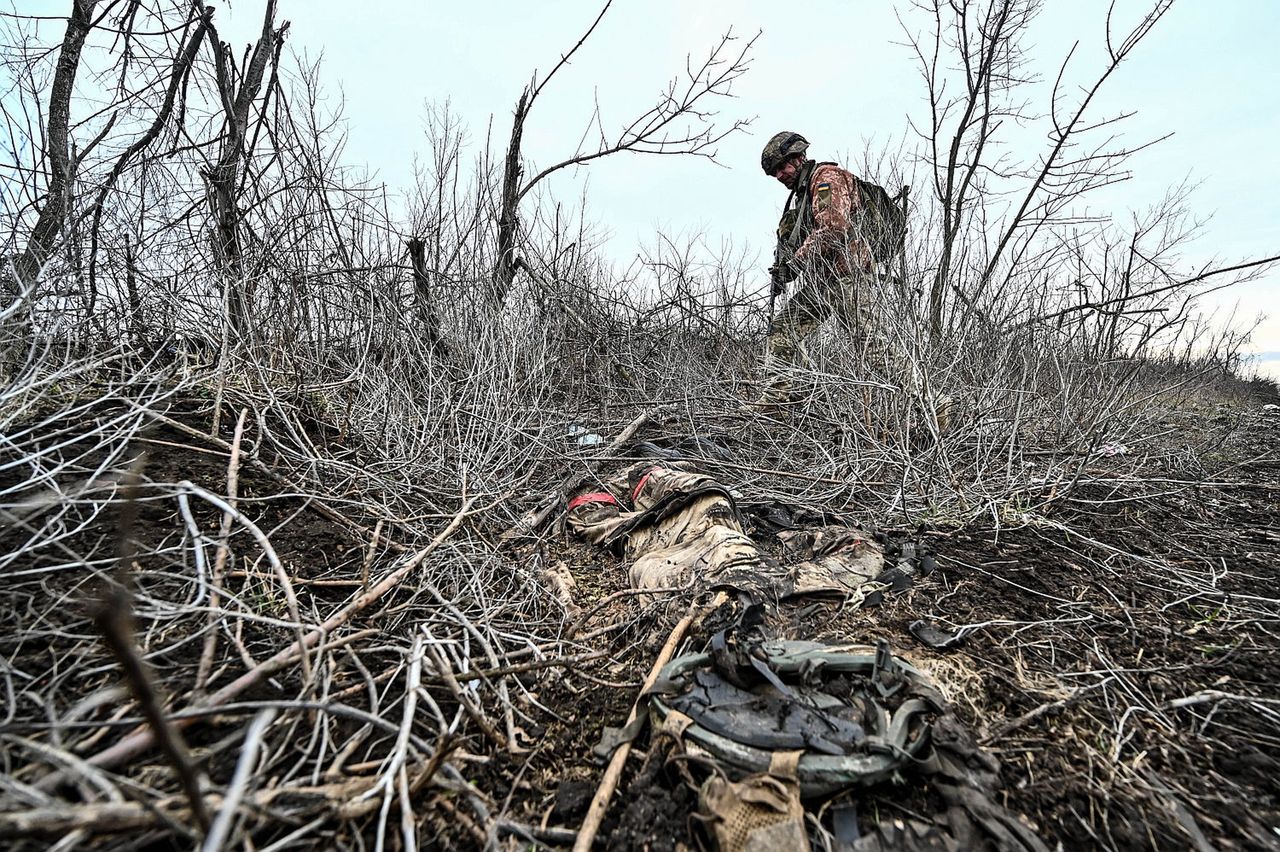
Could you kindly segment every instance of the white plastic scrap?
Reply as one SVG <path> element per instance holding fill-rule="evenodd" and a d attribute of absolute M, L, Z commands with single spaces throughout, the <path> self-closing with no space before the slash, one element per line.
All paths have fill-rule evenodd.
<path fill-rule="evenodd" d="M 592 446 L 601 444 L 606 441 L 603 437 L 590 431 L 585 427 L 580 424 L 574 423 L 567 427 L 567 436 L 579 446 Z"/>

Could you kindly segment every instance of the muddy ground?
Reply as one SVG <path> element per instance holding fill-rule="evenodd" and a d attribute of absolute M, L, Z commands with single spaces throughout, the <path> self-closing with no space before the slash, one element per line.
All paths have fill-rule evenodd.
<path fill-rule="evenodd" d="M 784 607 L 770 620 L 776 635 L 844 643 L 885 641 L 931 673 L 975 736 L 1002 764 L 998 802 L 1023 818 L 1044 841 L 1068 849 L 1260 849 L 1280 846 L 1280 522 L 1280 420 L 1274 388 L 1253 387 L 1238 400 L 1189 417 L 1179 428 L 1220 436 L 1209 454 L 1150 453 L 1143 480 L 1096 478 L 1048 517 L 922 531 L 936 555 L 936 570 L 870 608 L 814 600 Z M 574 580 L 561 628 L 577 628 L 561 652 L 591 659 L 514 673 L 525 718 L 515 742 L 499 750 L 471 725 L 450 743 L 450 759 L 506 825 L 502 843 L 519 846 L 522 831 L 552 845 L 580 824 L 603 771 L 591 755 L 605 725 L 622 725 L 648 668 L 687 601 L 643 605 L 625 592 L 625 574 L 619 560 L 570 539 L 562 528 L 500 547 L 501 525 L 481 517 L 472 532 L 501 559 L 569 573 Z M 18 579 L 6 577 L 7 628 L 0 649 L 20 682 L 3 725 L 5 771 L 25 785 L 41 776 L 13 738 L 46 736 L 37 722 L 119 682 L 118 670 L 87 625 L 105 576 L 113 570 L 121 515 L 111 507 L 79 523 L 60 544 L 29 553 Z M 397 557 L 393 533 L 368 552 L 372 519 L 331 500 L 323 511 L 285 486 L 265 451 L 241 472 L 240 499 L 292 573 L 300 611 L 318 621 L 360 589 L 362 569 L 378 572 Z M 641 737 L 600 835 L 611 848 L 660 850 L 705 843 L 694 817 L 697 796 L 664 770 L 640 774 L 650 741 Z M 215 490 L 225 487 L 229 424 L 223 423 L 221 444 L 164 423 L 152 425 L 127 451 L 147 450 L 145 478 L 154 484 L 187 481 Z M 140 499 L 131 528 L 143 554 L 137 581 L 144 601 L 181 585 L 170 569 L 182 521 L 170 499 Z M 199 614 L 147 621 L 139 640 L 177 709 L 192 683 L 201 643 L 172 639 L 201 626 Z M 484 831 L 454 797 L 426 786 L 414 796 L 421 842 L 430 849 L 476 845 Z M 857 813 L 866 828 L 897 817 L 933 818 L 941 806 L 925 779 L 909 777 L 860 792 Z M 241 717 L 215 718 L 187 729 L 191 744 L 209 776 L 224 778 L 234 769 Z M 238 633 L 239 652 L 220 659 L 211 683 L 275 652 L 288 635 L 267 623 L 247 622 Z M 375 610 L 350 625 L 393 635 L 424 594 L 412 576 Z M 230 572 L 227 589 L 282 621 L 288 614 L 260 564 Z M 401 677 L 400 649 L 374 639 L 360 659 L 379 685 Z M 94 842 L 103 848 L 182 846 L 170 827 L 126 838 L 106 834 Z M 908 629 L 917 619 L 964 636 L 951 651 L 930 651 Z M 254 686 L 240 701 L 297 694 L 297 674 L 286 669 Z M 337 673 L 328 692 L 355 702 L 367 690 L 359 671 Z M 208 424 L 208 403 L 195 399 L 168 411 L 178 424 Z M 65 550 L 99 554 L 92 570 L 65 584 Z M 22 552 L 30 531 L 13 525 L 0 538 L 0 553 Z M 75 749 L 84 756 L 121 732 L 108 724 Z M 221 512 L 196 504 L 192 518 L 202 530 L 217 530 Z M 368 828 L 356 818 L 330 834 L 345 843 Z M 754 534 L 771 547 L 774 530 L 748 511 Z M 431 687 L 446 715 L 458 706 L 437 684 Z M 153 765 L 145 782 L 160 790 L 171 784 Z M 694 625 L 689 647 L 706 640 L 706 625 Z M 340 722 L 335 730 L 354 735 L 360 725 Z M 888 529 L 890 535 L 915 537 L 919 529 Z M 40 849 L 54 837 L 23 841 Z M 68 436 L 84 424 L 63 423 Z M 399 725 L 398 706 L 386 716 Z"/>

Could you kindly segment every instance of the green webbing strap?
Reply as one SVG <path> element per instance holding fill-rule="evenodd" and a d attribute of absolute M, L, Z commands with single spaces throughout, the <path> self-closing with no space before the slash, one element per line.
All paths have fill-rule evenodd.
<path fill-rule="evenodd" d="M 807 795 L 823 795 L 842 788 L 881 780 L 907 763 L 926 770 L 939 762 L 930 746 L 932 725 L 921 718 L 926 714 L 942 711 L 942 699 L 922 674 L 904 661 L 882 650 L 864 646 L 826 649 L 816 643 L 773 641 L 760 646 L 776 675 L 821 669 L 831 672 L 863 673 L 872 682 L 866 696 L 885 720 L 883 729 L 867 737 L 865 752 L 840 756 L 807 751 L 798 764 L 802 788 L 807 788 Z M 718 734 L 695 722 L 683 734 L 705 748 L 713 758 L 752 772 L 761 772 L 777 752 L 752 744 L 746 732 L 734 739 Z M 674 659 L 664 671 L 666 689 L 650 690 L 660 717 L 674 711 L 662 698 L 679 688 L 681 673 L 712 665 L 711 655 L 703 654 Z M 884 675 L 888 676 L 891 695 L 907 690 L 896 712 L 891 713 L 881 703 L 876 686 Z"/>
<path fill-rule="evenodd" d="M 813 229 L 813 215 L 810 194 L 810 185 L 814 169 L 819 165 L 834 165 L 834 163 L 816 163 L 808 160 L 797 177 L 796 184 L 788 198 L 788 207 L 794 203 L 797 210 L 796 222 L 787 240 L 786 247 L 792 256 Z"/>

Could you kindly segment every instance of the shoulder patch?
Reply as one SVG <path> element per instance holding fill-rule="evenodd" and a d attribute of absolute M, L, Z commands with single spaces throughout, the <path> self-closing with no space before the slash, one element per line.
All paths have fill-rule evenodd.
<path fill-rule="evenodd" d="M 819 210 L 824 210 L 829 206 L 832 193 L 832 188 L 830 182 L 824 181 L 817 184 L 816 189 L 816 205 Z"/>

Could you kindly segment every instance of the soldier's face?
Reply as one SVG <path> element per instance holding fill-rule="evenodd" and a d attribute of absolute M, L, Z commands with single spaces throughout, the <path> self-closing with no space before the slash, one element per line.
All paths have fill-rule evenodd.
<path fill-rule="evenodd" d="M 773 176 L 788 189 L 793 189 L 801 166 L 800 158 L 795 157 L 791 157 L 776 169 Z"/>

